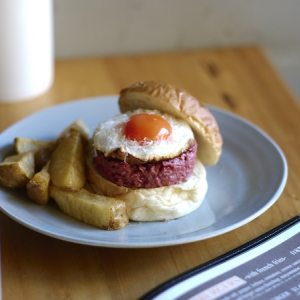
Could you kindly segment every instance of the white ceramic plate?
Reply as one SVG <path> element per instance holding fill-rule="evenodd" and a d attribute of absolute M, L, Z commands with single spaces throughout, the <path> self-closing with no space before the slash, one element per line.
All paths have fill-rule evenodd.
<path fill-rule="evenodd" d="M 223 152 L 217 166 L 207 167 L 208 193 L 201 207 L 189 215 L 179 219 L 166 222 L 154 222 L 148 223 L 132 222 L 122 230 L 114 231 L 104 231 L 85 224 L 63 214 L 54 204 L 43 206 L 34 203 L 27 199 L 25 193 L 0 187 L 0 206 L 3 212 L 16 221 L 36 231 L 52 237 L 80 244 L 109 247 L 128 248 L 157 247 L 175 245 L 197 241 L 213 237 L 235 229 L 247 223 L 257 217 L 269 208 L 279 197 L 285 185 L 287 177 L 287 163 L 281 150 L 267 135 L 254 125 L 234 115 L 215 108 L 209 107 L 219 123 L 224 141 Z M 60 132 L 77 118 L 82 118 L 93 131 L 99 121 L 113 116 L 119 113 L 116 95 L 108 97 L 85 99 L 59 105 L 36 113 L 18 122 L 0 134 L 0 161 L 12 151 L 12 144 L 14 137 L 18 136 L 42 139 L 54 139 Z"/>

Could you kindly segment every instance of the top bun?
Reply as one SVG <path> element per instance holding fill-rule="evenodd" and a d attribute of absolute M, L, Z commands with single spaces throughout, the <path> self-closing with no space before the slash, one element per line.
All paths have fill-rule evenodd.
<path fill-rule="evenodd" d="M 198 150 L 197 155 L 201 162 L 206 165 L 215 165 L 218 161 L 221 154 L 223 141 L 219 129 L 218 125 L 214 117 L 208 109 L 194 97 L 187 92 L 172 85 L 161 82 L 148 81 L 146 82 L 139 82 L 134 84 L 127 88 L 121 90 L 119 100 L 119 106 L 122 113 L 140 108 L 156 110 L 181 118 L 188 122 L 192 129 L 196 140 L 198 144 Z"/>

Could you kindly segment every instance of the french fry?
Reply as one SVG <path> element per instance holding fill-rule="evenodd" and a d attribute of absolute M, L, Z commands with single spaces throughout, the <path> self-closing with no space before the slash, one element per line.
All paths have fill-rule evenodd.
<path fill-rule="evenodd" d="M 82 141 L 80 133 L 76 131 L 72 131 L 69 136 L 62 140 L 55 149 L 51 156 L 49 170 L 50 175 L 53 185 L 70 190 L 78 190 L 82 188 L 86 182 L 85 169 L 84 149 L 83 148 Z"/>
<path fill-rule="evenodd" d="M 90 142 L 89 137 L 90 131 L 87 125 L 80 119 L 78 119 L 62 131 L 57 138 L 49 141 L 19 137 L 14 138 L 14 147 L 17 154 L 7 157 L 0 165 L 0 184 L 11 188 L 26 187 L 27 195 L 30 199 L 41 205 L 47 204 L 51 198 L 55 201 L 62 212 L 78 220 L 99 228 L 107 230 L 117 230 L 125 227 L 129 221 L 125 202 L 119 199 L 96 194 L 93 188 L 86 179 L 84 151 Z"/>
<path fill-rule="evenodd" d="M 30 181 L 26 183 L 27 196 L 32 200 L 40 204 L 46 204 L 48 203 L 50 198 L 49 193 L 50 175 L 48 169 L 49 171 L 49 161 L 42 169 L 42 170 L 36 173 Z"/>
<path fill-rule="evenodd" d="M 54 141 L 42 140 L 28 138 L 22 137 L 16 137 L 14 140 L 14 144 L 15 152 L 18 154 L 24 153 L 30 151 L 36 152 L 41 149 L 49 146 L 55 143 Z"/>
<path fill-rule="evenodd" d="M 35 154 L 35 163 L 36 171 L 40 171 L 47 163 L 51 157 L 52 153 L 58 144 L 61 140 L 67 137 L 74 131 L 79 132 L 85 144 L 87 144 L 89 138 L 90 130 L 83 120 L 77 118 L 77 120 L 64 129 L 59 135 L 56 140 L 45 140 L 35 139 L 23 137 L 16 137 L 14 140 L 14 148 L 16 153 L 19 154 L 24 153 L 32 150 Z"/>
<path fill-rule="evenodd" d="M 14 144 L 15 152 L 18 154 L 24 153 L 29 151 L 33 151 L 35 156 L 35 167 L 36 171 L 40 171 L 47 163 L 49 160 L 51 155 L 55 148 L 57 144 L 57 142 L 53 140 L 41 140 L 22 137 L 16 137 L 14 140 Z"/>
<path fill-rule="evenodd" d="M 9 156 L 0 164 L 0 184 L 7 187 L 14 188 L 25 186 L 28 181 L 33 177 L 35 170 L 34 155 L 35 154 L 31 151 L 25 153 Z"/>
<path fill-rule="evenodd" d="M 53 152 L 57 146 L 59 144 L 56 142 L 52 142 L 54 143 L 51 143 L 47 146 L 43 148 L 42 148 L 35 152 L 35 159 L 36 171 L 39 171 L 48 163 Z"/>
<path fill-rule="evenodd" d="M 79 132 L 82 138 L 86 141 L 89 139 L 90 131 L 89 127 L 88 127 L 82 119 L 78 119 L 70 125 L 61 132 L 57 139 L 59 141 L 64 138 L 66 137 L 73 131 Z"/>
<path fill-rule="evenodd" d="M 84 189 L 76 191 L 67 191 L 55 186 L 50 186 L 50 197 L 54 199 L 62 212 L 76 219 L 99 228 L 107 230 L 116 230 L 125 227 L 128 223 L 128 218 L 125 201 L 100 195 L 94 194 Z"/>

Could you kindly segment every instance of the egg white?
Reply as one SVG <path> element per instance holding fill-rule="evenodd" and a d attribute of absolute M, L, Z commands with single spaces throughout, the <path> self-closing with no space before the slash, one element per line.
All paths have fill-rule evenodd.
<path fill-rule="evenodd" d="M 118 149 L 124 153 L 129 154 L 143 161 L 160 160 L 174 157 L 180 154 L 187 149 L 190 140 L 194 139 L 194 135 L 188 123 L 183 120 L 174 117 L 160 112 L 156 110 L 151 110 L 139 109 L 134 111 L 118 115 L 113 118 L 107 120 L 99 123 L 94 133 L 93 137 L 94 147 L 103 152 L 105 156 L 109 156 L 110 153 Z M 171 135 L 165 140 L 152 141 L 142 145 L 138 142 L 126 138 L 124 134 L 124 127 L 129 118 L 133 115 L 142 113 L 155 114 L 164 118 L 170 125 L 172 129 Z"/>

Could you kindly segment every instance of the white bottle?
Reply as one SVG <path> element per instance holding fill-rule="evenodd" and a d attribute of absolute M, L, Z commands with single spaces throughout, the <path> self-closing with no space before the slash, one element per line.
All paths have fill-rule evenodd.
<path fill-rule="evenodd" d="M 52 0 L 0 0 L 0 102 L 14 102 L 32 99 L 46 92 L 51 86 L 53 81 L 54 63 L 53 34 L 53 11 Z"/>

